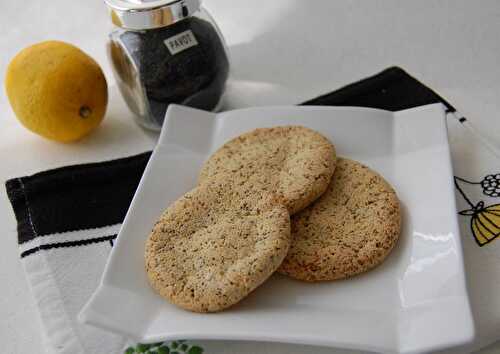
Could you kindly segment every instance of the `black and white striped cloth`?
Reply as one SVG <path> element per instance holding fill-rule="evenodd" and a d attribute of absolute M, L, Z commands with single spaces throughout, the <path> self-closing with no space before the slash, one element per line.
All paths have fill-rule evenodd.
<path fill-rule="evenodd" d="M 6 183 L 7 192 L 18 222 L 18 237 L 20 256 L 41 316 L 48 348 L 55 353 L 119 353 L 124 345 L 124 339 L 77 323 L 76 315 L 97 286 L 108 256 L 149 157 L 150 152 L 132 157 L 100 163 L 66 167 L 39 173 L 32 176 L 12 179 Z"/>
<path fill-rule="evenodd" d="M 146 152 L 135 156 L 105 162 L 65 167 L 7 181 L 6 187 L 18 224 L 18 239 L 20 256 L 42 319 L 44 333 L 49 350 L 54 353 L 81 353 L 104 354 L 123 352 L 127 339 L 77 323 L 76 316 L 97 285 L 115 239 L 150 155 Z M 452 115 L 455 109 L 434 92 L 398 68 L 392 67 L 379 74 L 304 103 L 308 105 L 334 105 L 371 107 L 395 111 L 442 101 Z M 221 343 L 197 343 L 197 353 L 206 352 L 228 353 L 233 352 L 259 352 L 258 345 L 246 346 L 246 350 L 235 349 L 237 344 L 227 344 Z"/>

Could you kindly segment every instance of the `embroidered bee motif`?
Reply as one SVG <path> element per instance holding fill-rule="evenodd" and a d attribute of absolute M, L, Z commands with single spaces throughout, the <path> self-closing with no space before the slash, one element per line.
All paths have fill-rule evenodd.
<path fill-rule="evenodd" d="M 465 194 L 457 182 L 458 180 L 468 184 L 479 184 L 482 186 L 484 194 L 492 197 L 500 197 L 500 174 L 495 175 L 487 175 L 482 181 L 477 183 L 468 181 L 458 177 L 455 177 L 455 186 L 464 199 L 469 205 L 472 208 L 458 212 L 460 215 L 471 216 L 470 228 L 473 236 L 479 246 L 481 247 L 493 241 L 500 236 L 500 204 L 495 204 L 486 206 L 483 200 L 474 205 L 471 201 Z"/>

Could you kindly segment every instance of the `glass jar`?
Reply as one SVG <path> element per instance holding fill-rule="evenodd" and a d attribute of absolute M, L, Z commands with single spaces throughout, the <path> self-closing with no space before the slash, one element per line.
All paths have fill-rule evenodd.
<path fill-rule="evenodd" d="M 113 29 L 109 36 L 108 51 L 117 83 L 127 104 L 136 117 L 138 123 L 148 129 L 157 130 L 161 128 L 167 107 L 171 102 L 210 111 L 217 110 L 224 90 L 229 71 L 229 61 L 223 37 L 212 18 L 200 4 L 200 0 L 105 0 L 110 10 Z"/>

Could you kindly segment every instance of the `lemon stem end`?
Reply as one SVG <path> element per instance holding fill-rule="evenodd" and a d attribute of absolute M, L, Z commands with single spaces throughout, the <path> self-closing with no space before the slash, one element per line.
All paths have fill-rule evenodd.
<path fill-rule="evenodd" d="M 80 117 L 84 119 L 89 117 L 90 116 L 92 112 L 90 108 L 87 106 L 82 106 L 79 111 L 79 113 Z"/>

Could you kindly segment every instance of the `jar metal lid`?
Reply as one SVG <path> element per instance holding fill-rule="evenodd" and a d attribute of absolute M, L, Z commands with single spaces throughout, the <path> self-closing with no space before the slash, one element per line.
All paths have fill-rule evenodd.
<path fill-rule="evenodd" d="M 104 0 L 110 10 L 111 18 L 112 22 L 116 25 L 123 28 L 133 30 L 142 30 L 158 28 L 167 26 L 190 16 L 195 12 L 199 10 L 201 0 Z"/>

